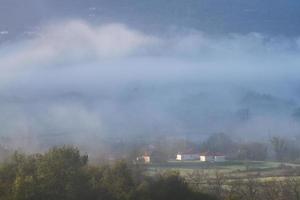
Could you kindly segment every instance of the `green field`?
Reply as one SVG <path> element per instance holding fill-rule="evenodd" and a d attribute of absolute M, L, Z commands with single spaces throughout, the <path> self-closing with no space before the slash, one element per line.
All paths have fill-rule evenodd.
<path fill-rule="evenodd" d="M 206 163 L 199 161 L 170 161 L 166 163 L 156 164 L 148 164 L 148 173 L 153 174 L 162 172 L 170 170 L 174 171 L 178 171 L 183 176 L 190 174 L 197 170 L 209 175 L 213 176 L 217 171 L 231 178 L 241 178 L 246 176 L 244 175 L 252 175 L 256 177 L 265 178 L 279 177 L 294 176 L 298 176 L 298 170 L 300 173 L 300 164 L 284 163 L 275 162 L 257 161 L 229 161 L 217 163 Z"/>

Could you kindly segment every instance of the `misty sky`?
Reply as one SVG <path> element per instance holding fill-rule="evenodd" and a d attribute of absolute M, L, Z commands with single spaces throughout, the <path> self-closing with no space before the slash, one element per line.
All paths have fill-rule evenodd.
<path fill-rule="evenodd" d="M 257 32 L 270 35 L 281 35 L 298 37 L 300 29 L 300 11 L 299 13 L 300 3 L 298 0 L 255 0 L 248 1 L 244 0 L 155 0 L 148 1 L 144 0 L 137 1 L 133 0 L 28 0 L 24 1 L 18 0 L 1 0 L 0 7 L 0 28 L 3 31 L 9 31 L 10 35 L 8 38 L 19 38 L 32 33 L 37 30 L 39 26 L 50 21 L 58 21 L 62 19 L 79 18 L 86 20 L 93 23 L 109 23 L 113 22 L 124 23 L 129 26 L 134 27 L 155 33 L 160 32 L 160 33 L 173 28 L 180 28 L 195 29 L 215 34 L 233 33 L 242 33 Z"/>
<path fill-rule="evenodd" d="M 293 135 L 299 134 L 300 107 L 299 66 L 300 62 L 299 13 L 300 6 L 298 1 L 254 1 L 248 2 L 234 0 L 226 1 L 137 1 L 74 1 L 66 0 L 62 1 L 32 0 L 27 2 L 2 0 L 0 4 L 1 43 L 0 49 L 0 133 L 2 140 L 15 146 L 37 146 L 46 141 L 53 143 L 72 143 L 85 145 L 107 137 L 119 137 L 151 135 L 207 135 L 218 132 L 223 132 L 244 137 L 265 137 L 272 134 Z"/>

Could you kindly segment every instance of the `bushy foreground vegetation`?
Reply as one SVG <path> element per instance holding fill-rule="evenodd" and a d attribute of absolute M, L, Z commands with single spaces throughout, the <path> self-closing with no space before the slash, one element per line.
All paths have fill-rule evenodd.
<path fill-rule="evenodd" d="M 182 177 L 176 172 L 166 172 L 148 176 L 143 165 L 135 165 L 125 161 L 117 161 L 111 164 L 92 165 L 88 163 L 88 155 L 81 155 L 77 148 L 69 147 L 62 147 L 60 148 L 54 148 L 43 154 L 26 155 L 19 153 L 15 153 L 6 161 L 0 165 L 0 200 L 166 200 L 170 199 L 175 200 L 241 200 L 300 200 L 300 179 L 297 177 L 286 177 L 270 179 L 263 179 L 250 174 L 236 179 L 217 171 L 213 176 L 201 170 L 195 170 L 194 172 Z"/>
<path fill-rule="evenodd" d="M 188 186 L 187 182 L 176 173 L 165 173 L 150 177 L 143 176 L 143 169 L 139 166 L 129 164 L 124 161 L 119 161 L 113 164 L 109 164 L 98 166 L 93 166 L 88 164 L 88 155 L 81 155 L 78 149 L 71 147 L 63 147 L 61 148 L 54 148 L 43 154 L 28 155 L 16 153 L 0 166 L 0 200 L 135 200 L 165 200 L 169 199 L 176 200 L 189 200 L 214 199 L 214 197 L 193 190 Z"/>

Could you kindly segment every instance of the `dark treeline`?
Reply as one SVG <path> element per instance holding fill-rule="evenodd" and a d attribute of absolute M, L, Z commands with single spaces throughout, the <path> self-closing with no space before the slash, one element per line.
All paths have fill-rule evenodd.
<path fill-rule="evenodd" d="M 196 141 L 179 138 L 166 138 L 162 137 L 154 139 L 150 142 L 139 142 L 132 144 L 124 145 L 123 149 L 121 144 L 112 145 L 110 152 L 111 153 L 130 160 L 134 160 L 137 156 L 149 151 L 155 153 L 155 162 L 164 162 L 175 159 L 178 152 L 184 152 L 189 150 L 200 153 L 203 152 L 212 152 L 225 154 L 227 160 L 250 161 L 271 161 L 300 163 L 300 145 L 299 147 L 300 138 L 290 138 L 278 136 L 271 136 L 267 139 L 261 140 L 240 140 L 224 133 L 217 133 L 211 135 L 203 141 Z"/>
<path fill-rule="evenodd" d="M 62 147 L 60 148 L 54 148 L 43 154 L 26 155 L 21 153 L 15 153 L 6 161 L 1 164 L 0 171 L 0 199 L 3 200 L 96 200 L 130 200 L 134 199 L 141 200 L 164 200 L 168 199 L 179 200 L 215 199 L 214 197 L 192 190 L 184 179 L 174 172 L 160 174 L 153 176 L 146 176 L 143 169 L 143 166 L 133 165 L 124 161 L 117 161 L 113 164 L 92 165 L 88 164 L 88 155 L 81 155 L 77 148 L 69 147 Z"/>
<path fill-rule="evenodd" d="M 101 148 L 95 151 L 98 148 L 80 147 L 80 149 L 89 152 L 89 158 L 90 162 L 99 164 L 108 162 L 110 160 L 126 160 L 135 161 L 137 157 L 150 152 L 156 158 L 151 161 L 161 163 L 176 159 L 177 152 L 185 152 L 190 150 L 197 153 L 211 152 L 224 154 L 228 160 L 249 161 L 272 161 L 285 162 L 300 163 L 300 138 L 298 137 L 293 137 L 271 136 L 267 139 L 259 140 L 241 140 L 225 133 L 217 133 L 211 135 L 205 139 L 200 141 L 194 141 L 191 139 L 186 139 L 174 137 L 159 136 L 150 138 L 125 140 L 115 138 L 101 143 Z M 6 146 L 6 147 L 0 144 L 0 162 L 8 158 L 14 152 L 14 148 Z M 45 151 L 42 147 L 40 151 Z"/>
<path fill-rule="evenodd" d="M 299 138 L 290 138 L 278 136 L 270 136 L 269 140 L 255 141 L 239 141 L 234 139 L 230 136 L 226 134 L 222 133 L 218 133 L 210 136 L 206 140 L 201 143 L 197 144 L 189 144 L 189 146 L 196 149 L 200 152 L 217 152 L 224 153 L 229 160 L 243 160 L 262 161 L 269 160 L 283 162 L 300 162 L 300 148 L 298 144 L 300 142 Z"/>
<path fill-rule="evenodd" d="M 261 161 L 270 160 L 282 162 L 300 162 L 300 148 L 298 144 L 300 142 L 299 138 L 295 138 L 291 139 L 278 136 L 273 136 L 268 139 L 270 140 L 262 141 L 253 141 L 243 142 L 237 141 L 233 139 L 229 136 L 223 133 L 211 135 L 206 141 L 199 145 L 199 149 L 202 151 L 223 152 L 230 160 L 246 160 Z"/>

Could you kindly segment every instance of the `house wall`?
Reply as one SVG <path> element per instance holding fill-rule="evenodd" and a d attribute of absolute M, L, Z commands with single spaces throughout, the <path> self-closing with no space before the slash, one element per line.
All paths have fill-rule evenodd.
<path fill-rule="evenodd" d="M 226 160 L 225 156 L 215 156 L 214 158 L 215 162 L 222 162 L 226 161 Z"/>
<path fill-rule="evenodd" d="M 205 162 L 206 160 L 206 156 L 200 156 L 200 161 L 201 161 Z"/>
<path fill-rule="evenodd" d="M 184 156 L 184 160 L 194 160 L 198 159 L 199 155 L 195 154 L 184 154 L 186 155 L 182 155 Z"/>
<path fill-rule="evenodd" d="M 195 160 L 199 159 L 199 155 L 197 154 L 177 154 L 176 160 Z"/>
<path fill-rule="evenodd" d="M 182 160 L 182 155 L 181 154 L 177 154 L 176 159 L 177 160 Z"/>
<path fill-rule="evenodd" d="M 143 157 L 144 159 L 145 164 L 146 163 L 150 163 L 151 159 L 150 161 L 150 156 L 145 156 Z"/>
<path fill-rule="evenodd" d="M 205 162 L 209 162 L 214 161 L 214 157 L 212 156 L 206 156 L 202 155 L 201 157 L 200 155 L 200 161 Z"/>

